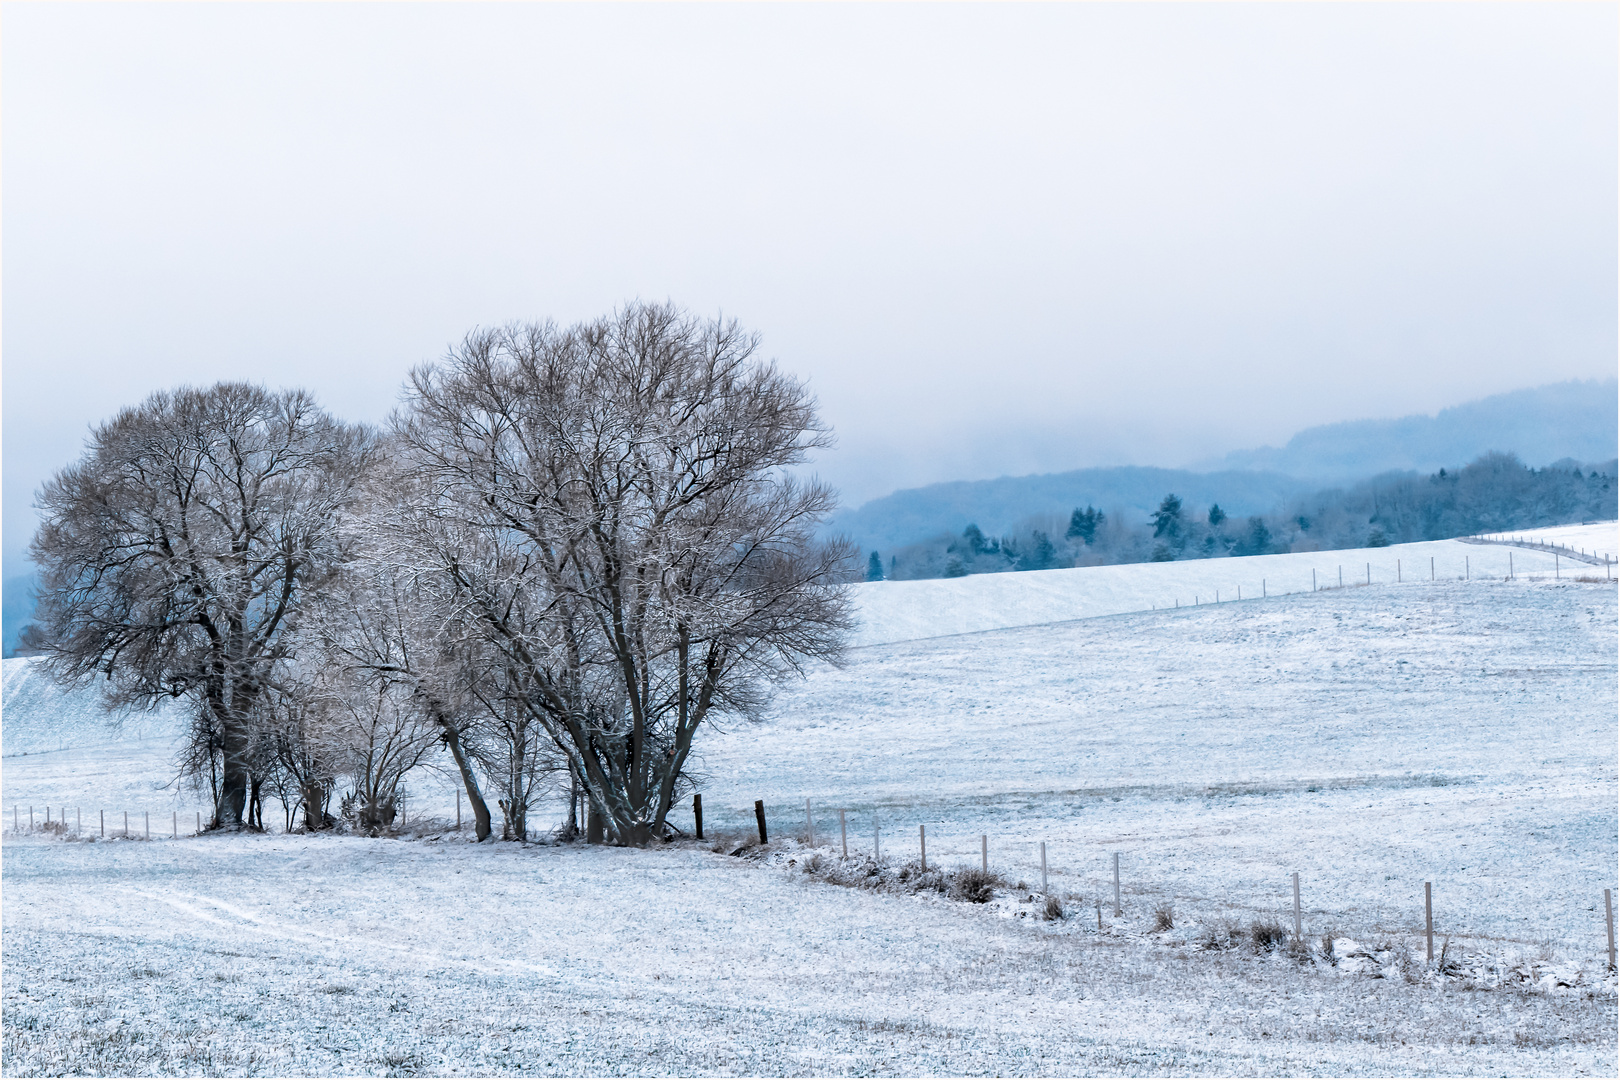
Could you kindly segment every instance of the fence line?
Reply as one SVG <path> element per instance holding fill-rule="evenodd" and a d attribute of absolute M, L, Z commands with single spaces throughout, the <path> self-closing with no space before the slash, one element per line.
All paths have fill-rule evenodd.
<path fill-rule="evenodd" d="M 1484 535 L 1457 538 L 1459 542 L 1478 545 L 1490 545 L 1507 546 L 1550 553 L 1594 566 L 1601 565 L 1607 568 L 1615 565 L 1615 558 L 1612 553 L 1591 552 L 1554 543 L 1513 538 L 1500 538 Z"/>
<path fill-rule="evenodd" d="M 1428 962 L 1434 963 L 1435 903 L 1437 894 L 1434 881 L 1427 881 L 1422 884 L 1423 921 L 1416 933 L 1424 937 Z M 1616 922 L 1611 890 L 1605 887 L 1603 912 L 1607 971 L 1617 971 Z M 1034 861 L 1027 866 L 1030 871 L 1039 869 L 1041 877 L 1040 893 L 1047 897 L 1057 896 L 1050 883 L 1050 876 L 1064 872 L 1048 863 L 1047 841 L 1028 841 L 1035 844 Z M 1296 942 L 1302 941 L 1305 929 L 1301 874 L 1295 870 L 1287 880 L 1292 892 L 1292 923 Z M 1123 918 L 1121 852 L 1109 851 L 1112 873 L 1113 917 Z M 919 867 L 924 873 L 928 869 L 926 824 L 918 823 Z M 835 857 L 850 859 L 845 828 L 848 808 L 838 808 L 842 854 Z M 806 829 L 805 839 L 813 848 L 814 817 L 810 800 L 805 800 Z M 980 868 L 987 871 L 990 867 L 988 834 L 980 833 Z M 763 800 L 755 800 L 760 843 L 767 843 Z M 882 862 L 882 854 L 878 844 L 879 814 L 873 812 L 873 859 Z M 1103 928 L 1100 893 L 1094 897 L 1099 931 Z M 1466 935 L 1464 931 L 1447 932 L 1442 928 L 1447 937 Z M 1285 908 L 1288 902 L 1280 897 L 1279 908 Z M 936 856 L 936 871 L 944 870 Z M 1027 888 L 1020 881 L 1019 890 Z M 858 851 L 855 858 L 864 857 Z"/>
<path fill-rule="evenodd" d="M 67 807 L 61 807 L 57 817 L 52 818 L 53 807 L 42 808 L 46 819 L 41 826 L 37 821 L 37 807 L 29 806 L 28 833 L 41 832 L 62 835 L 67 833 Z M 1607 971 L 1617 971 L 1615 914 L 1610 889 L 1604 888 L 1604 928 L 1607 939 Z M 1434 916 L 1432 882 L 1424 882 L 1424 933 L 1428 963 L 1433 963 Z M 1114 918 L 1123 917 L 1121 856 L 1118 850 L 1111 852 Z M 1291 875 L 1295 940 L 1302 939 L 1301 875 L 1296 871 Z M 1047 842 L 1037 841 L 1042 895 L 1051 896 Z M 756 800 L 753 806 L 760 843 L 768 843 L 768 834 L 764 800 Z M 811 799 L 805 798 L 806 842 L 815 847 L 815 826 Z M 841 858 L 849 859 L 846 825 L 847 808 L 839 808 Z M 921 870 L 927 871 L 926 824 L 919 824 L 918 837 Z M 981 867 L 987 871 L 990 865 L 988 834 L 980 833 Z M 873 814 L 873 859 L 881 860 L 878 814 Z M 13 835 L 22 835 L 21 804 L 13 804 Z M 143 839 L 150 842 L 150 811 L 143 811 Z M 171 821 L 171 839 L 178 839 L 178 810 L 173 810 Z M 82 835 L 82 810 L 76 808 L 74 835 Z M 124 811 L 123 839 L 131 839 L 128 811 Z M 105 810 L 99 810 L 100 836 L 106 837 Z M 1097 902 L 1098 927 L 1102 929 L 1101 898 Z M 198 810 L 196 819 L 197 835 L 202 831 L 201 814 Z M 694 810 L 700 813 L 701 800 L 694 798 Z"/>
<path fill-rule="evenodd" d="M 43 807 L 27 806 L 28 820 L 22 821 L 23 804 L 14 804 L 11 834 L 17 836 L 36 833 L 59 835 L 85 836 L 82 807 L 73 807 L 75 823 L 71 830 L 67 825 L 68 807 Z M 137 828 L 130 825 L 130 811 L 124 810 L 122 827 L 115 823 L 111 838 L 152 840 L 150 810 L 143 810 L 141 823 Z M 105 808 L 100 808 L 93 823 L 93 838 L 105 839 L 109 837 Z M 171 839 L 179 839 L 178 809 L 171 809 Z M 196 829 L 187 836 L 201 835 L 204 829 L 200 809 L 196 814 Z"/>
<path fill-rule="evenodd" d="M 1396 558 L 1391 577 L 1376 579 L 1370 561 L 1364 562 L 1364 573 L 1346 584 L 1343 564 L 1334 564 L 1338 582 L 1323 583 L 1317 566 L 1310 567 L 1311 583 L 1309 590 L 1277 590 L 1270 587 L 1270 578 L 1263 576 L 1258 597 L 1251 589 L 1250 601 L 1277 598 L 1307 592 L 1322 592 L 1392 583 L 1404 585 L 1405 577 L 1401 558 Z M 1554 578 L 1561 578 L 1560 556 L 1588 565 L 1604 567 L 1606 579 L 1613 580 L 1615 567 L 1620 567 L 1620 558 L 1541 542 L 1499 540 L 1477 537 L 1453 538 L 1463 543 L 1517 547 L 1554 555 Z M 1464 555 L 1463 575 L 1456 576 L 1456 581 L 1497 580 L 1496 574 L 1484 574 L 1478 579 L 1473 578 L 1469 557 Z M 1545 574 L 1545 570 L 1515 571 L 1510 551 L 1507 579 L 1522 577 L 1535 578 Z M 1429 578 L 1417 580 L 1437 581 L 1439 567 L 1436 558 L 1430 556 Z M 1150 604 L 1150 611 L 1180 609 L 1179 597 L 1173 597 L 1171 607 L 1160 609 L 1155 601 Z M 1202 602 L 1203 593 L 1194 593 L 1190 607 L 1210 606 Z M 1233 599 L 1221 600 L 1220 590 L 1215 590 L 1215 604 L 1232 603 Z M 1236 589 L 1236 603 L 1244 600 L 1240 584 Z M 1216 560 L 1191 560 L 1201 562 Z"/>

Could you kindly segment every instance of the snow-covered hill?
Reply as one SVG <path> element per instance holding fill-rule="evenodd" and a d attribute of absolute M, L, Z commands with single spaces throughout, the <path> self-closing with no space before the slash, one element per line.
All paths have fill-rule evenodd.
<path fill-rule="evenodd" d="M 856 647 L 1128 613 L 1311 592 L 1315 588 L 1421 582 L 1448 579 L 1589 573 L 1592 569 L 1565 564 L 1557 571 L 1553 554 L 1448 540 L 1373 548 L 980 575 L 950 579 L 862 583 L 855 587 L 860 623 L 852 642 Z M 1616 524 L 1569 526 L 1517 534 L 1532 539 L 1555 536 L 1557 543 L 1613 552 Z"/>
<path fill-rule="evenodd" d="M 155 739 L 174 740 L 185 730 L 184 704 L 169 703 L 149 713 L 135 710 L 106 711 L 97 688 L 62 689 L 45 674 L 39 657 L 25 657 L 0 660 L 0 737 L 5 757 Z"/>

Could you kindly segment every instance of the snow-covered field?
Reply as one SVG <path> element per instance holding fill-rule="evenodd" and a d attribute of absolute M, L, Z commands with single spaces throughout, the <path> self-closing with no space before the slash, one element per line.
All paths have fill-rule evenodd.
<path fill-rule="evenodd" d="M 1432 580 L 1548 576 L 1590 573 L 1586 567 L 1555 566 L 1555 555 L 1528 550 L 1447 540 L 1371 548 L 969 576 L 964 578 L 865 583 L 855 586 L 862 620 L 854 641 L 859 646 L 872 645 L 1126 613 L 1273 597 L 1341 586 L 1411 584 Z M 1613 541 L 1616 527 L 1613 522 L 1597 526 L 1574 526 L 1515 534 L 1565 544 L 1575 537 L 1588 550 Z"/>
<path fill-rule="evenodd" d="M 1552 557 L 1510 548 L 1446 544 L 862 586 L 868 645 L 781 692 L 767 720 L 710 733 L 700 745 L 707 828 L 745 834 L 760 797 L 778 834 L 802 833 L 809 798 L 824 856 L 836 853 L 842 807 L 852 854 L 869 853 L 875 816 L 885 856 L 913 860 L 925 824 L 931 864 L 976 863 L 986 834 L 993 866 L 1026 886 L 987 906 L 846 888 L 688 844 L 650 851 L 289 836 L 93 842 L 4 837 L 4 1072 L 846 1073 L 1615 1074 L 1616 982 L 1604 970 L 1603 888 L 1617 888 L 1616 595 L 1614 584 L 1552 578 Z M 117 743 L 80 715 L 82 736 L 62 745 L 46 691 L 26 710 L 27 669 L 5 662 L 3 805 L 109 806 L 145 798 L 158 835 L 190 796 L 163 789 L 179 717 L 145 719 Z M 1291 914 L 1291 873 L 1298 871 L 1306 937 L 1340 939 L 1339 964 L 1198 948 L 1210 928 Z M 1433 882 L 1437 952 L 1447 936 L 1463 973 L 1441 978 L 1422 963 L 1423 882 Z M 1037 921 L 1041 841 L 1067 921 Z M 417 807 L 453 813 L 440 788 L 421 783 Z M 1121 855 L 1122 914 L 1112 916 L 1113 854 Z M 1155 908 L 1174 908 L 1173 930 L 1149 934 Z M 807 854 L 787 839 L 778 863 Z"/>
<path fill-rule="evenodd" d="M 1614 1074 L 1613 988 L 1466 991 L 1237 952 L 1210 952 L 1031 920 L 937 898 L 899 898 L 831 886 L 690 847 L 649 851 L 279 837 L 92 844 L 8 840 L 5 849 L 4 1074 L 43 1072 L 261 1074 L 1016 1074 Z"/>
<path fill-rule="evenodd" d="M 1614 885 L 1616 869 L 1616 607 L 1614 586 L 1584 583 L 1475 581 L 1351 589 L 1267 601 L 1155 612 L 866 648 L 842 671 L 824 670 L 780 695 L 770 724 L 738 727 L 704 743 L 705 817 L 745 828 L 757 797 L 785 827 L 802 832 L 807 797 L 823 836 L 836 834 L 840 806 L 854 844 L 869 851 L 874 813 L 890 849 L 917 855 L 919 824 L 941 860 L 976 859 L 985 834 L 995 862 L 1038 874 L 1038 843 L 1045 841 L 1053 884 L 1089 897 L 1111 893 L 1112 854 L 1121 853 L 1125 889 L 1204 911 L 1270 912 L 1291 901 L 1289 874 L 1298 870 L 1313 924 L 1407 932 L 1421 920 L 1423 882 L 1432 881 L 1445 931 L 1529 939 L 1568 935 L 1594 950 L 1602 946 L 1602 889 Z"/>

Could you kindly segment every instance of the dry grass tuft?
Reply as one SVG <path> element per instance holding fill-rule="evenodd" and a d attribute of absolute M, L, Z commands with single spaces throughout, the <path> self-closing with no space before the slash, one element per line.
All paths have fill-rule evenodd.
<path fill-rule="evenodd" d="M 972 903 L 987 903 L 993 898 L 995 887 L 1006 885 L 999 874 L 979 868 L 970 866 L 959 868 L 950 875 L 950 887 L 948 893 L 952 898 Z"/>
<path fill-rule="evenodd" d="M 1251 925 L 1248 932 L 1250 945 L 1256 953 L 1270 952 L 1283 948 L 1289 940 L 1288 931 L 1277 918 L 1266 920 L 1255 920 Z"/>

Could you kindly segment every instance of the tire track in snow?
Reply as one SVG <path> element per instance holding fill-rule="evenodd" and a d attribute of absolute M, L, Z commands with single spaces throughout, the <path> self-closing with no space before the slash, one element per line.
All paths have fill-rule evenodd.
<path fill-rule="evenodd" d="M 178 894 L 159 894 L 126 887 L 123 891 L 165 904 L 201 921 L 216 925 L 235 933 L 245 933 L 264 938 L 284 940 L 300 944 L 330 946 L 347 950 L 359 945 L 411 956 L 415 960 L 452 965 L 489 972 L 518 972 L 554 978 L 558 973 L 550 967 L 524 962 L 507 957 L 481 957 L 424 949 L 414 944 L 379 940 L 369 936 L 322 933 L 314 930 L 300 930 L 272 923 L 241 908 L 215 897 L 191 894 L 184 901 Z M 219 917 L 198 905 L 208 905 L 234 917 L 235 921 Z"/>

